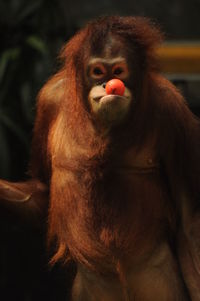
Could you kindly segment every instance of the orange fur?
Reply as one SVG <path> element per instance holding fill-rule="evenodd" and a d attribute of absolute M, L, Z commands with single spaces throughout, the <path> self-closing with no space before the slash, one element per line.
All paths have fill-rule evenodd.
<path fill-rule="evenodd" d="M 89 24 L 69 41 L 63 50 L 61 56 L 64 61 L 63 68 L 46 83 L 39 96 L 38 109 L 34 133 L 31 171 L 33 176 L 41 179 L 50 185 L 50 195 L 49 222 L 48 240 L 56 242 L 57 250 L 51 262 L 62 259 L 66 261 L 69 257 L 95 271 L 111 273 L 118 267 L 118 261 L 132 254 L 137 258 L 151 251 L 156 243 L 160 240 L 174 239 L 181 219 L 181 194 L 184 192 L 190 195 L 192 207 L 196 205 L 200 187 L 200 176 L 199 133 L 199 122 L 189 110 L 178 90 L 167 80 L 160 75 L 155 53 L 155 46 L 162 40 L 162 36 L 157 28 L 144 18 L 122 17 L 110 17 L 100 19 Z M 140 80 L 138 87 L 134 87 L 135 103 L 129 118 L 122 126 L 114 129 L 109 136 L 104 136 L 91 115 L 87 103 L 87 92 L 84 81 L 85 63 L 93 50 L 97 51 L 109 34 L 117 36 L 137 61 Z M 136 173 L 119 172 L 118 165 L 128 165 L 134 170 L 135 165 L 125 159 L 129 151 L 134 159 L 146 149 L 147 154 L 151 148 L 160 168 L 148 174 Z M 146 159 L 141 157 L 142 162 Z"/>

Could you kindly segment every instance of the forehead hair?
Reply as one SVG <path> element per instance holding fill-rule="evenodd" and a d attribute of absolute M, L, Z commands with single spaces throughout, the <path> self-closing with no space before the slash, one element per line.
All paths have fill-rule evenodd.
<path fill-rule="evenodd" d="M 86 50 L 95 55 L 100 56 L 105 48 L 112 44 L 113 50 L 114 52 L 114 44 L 123 52 L 124 51 L 130 55 L 132 53 L 136 50 L 140 55 L 141 59 L 149 66 L 153 66 L 156 62 L 155 49 L 162 41 L 163 36 L 158 27 L 153 23 L 149 19 L 141 17 L 128 17 L 110 16 L 105 17 L 101 17 L 95 20 L 90 22 L 85 28 L 87 32 L 85 44 Z M 114 39 L 115 43 L 113 43 Z"/>
<path fill-rule="evenodd" d="M 107 59 L 114 59 L 121 57 L 126 58 L 128 57 L 129 47 L 120 40 L 109 34 L 104 40 L 98 42 L 100 43 L 95 43 L 91 45 L 90 46 L 90 56 L 95 57 L 101 57 Z"/>
<path fill-rule="evenodd" d="M 157 57 L 155 50 L 156 46 L 162 41 L 162 35 L 158 27 L 149 20 L 149 19 L 141 17 L 129 17 L 110 16 L 106 17 L 102 17 L 90 22 L 69 41 L 61 53 L 61 58 L 63 58 L 66 64 L 73 63 L 76 70 L 79 70 L 85 66 L 85 58 L 88 58 L 91 54 L 97 56 L 101 55 L 103 49 L 105 49 L 105 45 L 109 45 L 109 41 L 113 39 L 117 41 L 120 45 L 119 47 L 124 51 L 129 53 L 129 57 L 135 55 L 139 57 L 139 61 L 142 62 L 143 68 L 151 70 L 159 68 Z"/>
<path fill-rule="evenodd" d="M 152 46 L 155 44 L 160 43 L 162 39 L 162 35 L 158 27 L 151 21 L 147 18 L 141 17 L 128 17 L 110 16 L 105 17 L 101 17 L 95 20 L 90 22 L 87 27 L 88 27 L 88 32 L 90 36 L 91 44 L 98 44 L 102 41 L 106 39 L 110 34 L 118 36 L 118 38 L 122 37 L 125 41 L 125 39 L 130 42 L 134 42 L 139 44 L 144 42 L 144 46 Z"/>

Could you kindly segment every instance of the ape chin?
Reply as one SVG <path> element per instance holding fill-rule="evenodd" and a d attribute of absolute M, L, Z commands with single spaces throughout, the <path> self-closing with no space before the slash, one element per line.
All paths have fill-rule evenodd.
<path fill-rule="evenodd" d="M 162 35 L 157 27 L 147 19 L 139 17 L 103 17 L 89 23 L 68 42 L 61 54 L 63 66 L 45 85 L 39 95 L 32 150 L 31 169 L 32 177 L 38 179 L 50 187 L 50 199 L 48 225 L 48 244 L 54 243 L 56 247 L 51 263 L 62 261 L 64 265 L 71 259 L 76 265 L 77 271 L 72 290 L 72 300 L 99 301 L 141 300 L 145 301 L 200 300 L 199 268 L 198 235 L 194 230 L 197 224 L 194 208 L 198 207 L 200 184 L 199 122 L 190 111 L 178 90 L 166 79 L 160 73 L 156 55 L 156 47 L 162 40 Z M 192 230 L 195 237 L 189 239 Z"/>

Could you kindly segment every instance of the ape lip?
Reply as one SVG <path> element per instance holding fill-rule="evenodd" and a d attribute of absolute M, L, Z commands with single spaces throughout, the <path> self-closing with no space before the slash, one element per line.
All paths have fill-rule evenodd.
<path fill-rule="evenodd" d="M 110 94 L 108 95 L 102 96 L 94 99 L 96 100 L 96 101 L 101 103 L 103 102 L 107 103 L 105 102 L 112 102 L 118 100 L 125 100 L 126 98 L 126 97 L 114 94 Z"/>

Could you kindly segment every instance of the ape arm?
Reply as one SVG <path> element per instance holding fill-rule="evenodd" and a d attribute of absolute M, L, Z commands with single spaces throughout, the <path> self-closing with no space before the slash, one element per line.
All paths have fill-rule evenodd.
<path fill-rule="evenodd" d="M 185 217 L 182 227 L 179 232 L 178 243 L 178 255 L 180 264 L 185 282 L 189 290 L 192 301 L 200 301 L 200 231 L 199 233 L 200 225 L 200 213 L 193 214 L 195 213 L 190 214 L 188 208 L 185 208 L 184 213 L 185 213 L 184 217 Z"/>
<path fill-rule="evenodd" d="M 65 86 L 64 80 L 65 76 L 61 70 L 60 72 L 53 76 L 44 86 L 41 91 L 39 95 L 36 119 L 34 129 L 34 133 L 32 143 L 31 154 L 30 169 L 30 173 L 33 178 L 39 179 L 43 182 L 49 184 L 49 180 L 51 172 L 51 168 L 50 157 L 48 151 L 48 135 L 52 125 L 55 121 L 58 111 L 59 105 L 61 100 L 64 96 Z"/>
<path fill-rule="evenodd" d="M 177 89 L 167 80 L 159 76 L 155 79 L 156 87 L 154 90 L 154 98 L 157 98 L 155 106 L 154 119 L 155 117 L 157 136 L 157 147 L 163 169 L 167 177 L 169 183 L 170 191 L 175 202 L 178 202 L 177 205 L 181 205 L 180 195 L 187 194 L 191 200 L 190 199 L 190 204 L 193 208 L 197 206 L 199 201 L 200 191 L 200 122 L 189 109 L 183 98 Z"/>
<path fill-rule="evenodd" d="M 37 180 L 30 180 L 25 182 L 15 183 L 9 182 L 4 180 L 0 180 L 0 205 L 10 211 L 15 213 L 23 219 L 35 226 L 40 226 L 44 219 L 47 215 L 48 199 L 48 191 L 46 186 Z"/>
<path fill-rule="evenodd" d="M 165 79 L 160 79 L 158 85 L 159 88 L 158 95 L 163 95 L 160 99 L 159 116 L 159 129 L 158 142 L 161 160 L 166 178 L 168 183 L 174 206 L 178 216 L 177 223 L 177 231 L 178 235 L 177 240 L 177 253 L 185 282 L 190 292 L 191 298 L 195 301 L 200 300 L 200 215 L 199 210 L 200 188 L 200 127 L 199 120 L 191 113 L 179 92 Z"/>

